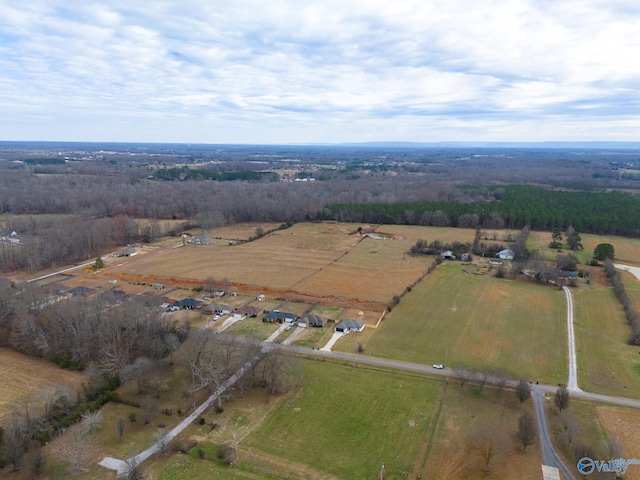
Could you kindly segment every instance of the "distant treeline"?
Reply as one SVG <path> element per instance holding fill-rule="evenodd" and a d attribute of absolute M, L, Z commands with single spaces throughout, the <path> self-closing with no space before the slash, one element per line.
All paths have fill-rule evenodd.
<path fill-rule="evenodd" d="M 278 179 L 278 175 L 273 172 L 250 171 L 246 170 L 238 171 L 216 172 L 204 169 L 193 169 L 186 167 L 181 168 L 175 167 L 174 168 L 162 169 L 154 171 L 154 177 L 160 180 L 170 181 L 183 180 L 204 180 L 227 181 L 243 180 L 246 181 L 262 181 L 260 180 L 274 181 Z"/>
<path fill-rule="evenodd" d="M 570 224 L 579 232 L 599 234 L 609 234 L 634 237 L 640 236 L 640 198 L 624 192 L 589 192 L 557 191 L 525 185 L 509 185 L 500 188 L 499 200 L 468 203 L 451 201 L 388 203 L 336 204 L 327 205 L 325 212 L 333 219 L 344 221 L 447 226 L 521 229 L 528 224 L 534 230 L 566 229 Z"/>
<path fill-rule="evenodd" d="M 62 165 L 66 164 L 65 158 L 27 158 L 23 160 L 25 164 L 34 165 Z"/>

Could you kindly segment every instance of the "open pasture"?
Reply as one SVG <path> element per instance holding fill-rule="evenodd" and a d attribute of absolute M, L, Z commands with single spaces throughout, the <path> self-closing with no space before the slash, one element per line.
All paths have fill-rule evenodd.
<path fill-rule="evenodd" d="M 85 374 L 62 369 L 43 359 L 32 358 L 8 348 L 0 348 L 0 377 L 2 381 L 0 385 L 0 419 L 5 415 L 11 405 L 26 398 L 37 399 L 37 392 L 44 388 L 54 386 L 68 386 L 72 393 L 78 390 L 87 379 Z"/>
<path fill-rule="evenodd" d="M 305 375 L 304 387 L 300 395 L 280 405 L 255 432 L 249 435 L 243 443 L 243 448 L 283 459 L 302 463 L 341 479 L 374 478 L 380 470 L 380 463 L 384 460 L 386 479 L 405 478 L 402 472 L 411 472 L 419 452 L 438 391 L 443 386 L 442 382 L 399 373 L 389 373 L 325 363 L 306 361 L 304 365 Z"/>
<path fill-rule="evenodd" d="M 491 276 L 478 276 L 464 273 L 461 264 L 444 263 L 411 290 L 383 321 L 364 345 L 367 354 L 428 364 L 440 363 L 453 364 L 458 362 L 479 367 L 487 366 L 509 368 L 515 375 L 550 383 L 567 382 L 566 303 L 564 294 L 556 289 L 531 282 L 512 281 Z"/>
<path fill-rule="evenodd" d="M 630 333 L 623 310 L 610 287 L 594 287 L 572 290 L 574 302 L 574 319 L 579 377 L 579 386 L 585 390 L 615 395 L 635 397 L 640 396 L 640 358 L 638 354 L 639 347 L 627 345 L 626 341 Z"/>

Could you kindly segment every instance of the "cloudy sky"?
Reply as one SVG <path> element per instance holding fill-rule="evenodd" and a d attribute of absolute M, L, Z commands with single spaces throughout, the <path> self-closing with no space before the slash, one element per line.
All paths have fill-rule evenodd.
<path fill-rule="evenodd" d="M 640 140 L 640 3 L 636 0 L 255 0 L 95 0 L 0 0 L 0 140 L 121 141 L 226 143 L 308 143 L 386 141 L 449 141 Z"/>

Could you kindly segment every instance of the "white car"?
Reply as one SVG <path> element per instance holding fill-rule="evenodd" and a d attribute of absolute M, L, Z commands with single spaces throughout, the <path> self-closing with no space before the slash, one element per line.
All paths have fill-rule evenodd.
<path fill-rule="evenodd" d="M 433 368 L 438 369 L 442 369 L 445 367 L 441 364 L 435 364 L 434 363 Z"/>

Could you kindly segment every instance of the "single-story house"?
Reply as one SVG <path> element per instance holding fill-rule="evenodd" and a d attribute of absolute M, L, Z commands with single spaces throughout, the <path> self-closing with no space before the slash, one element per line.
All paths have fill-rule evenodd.
<path fill-rule="evenodd" d="M 102 293 L 101 296 L 105 301 L 111 303 L 115 303 L 122 300 L 126 297 L 126 292 L 122 290 L 107 290 Z"/>
<path fill-rule="evenodd" d="M 276 323 L 281 323 L 285 322 L 289 323 L 294 322 L 298 320 L 298 315 L 288 312 L 284 312 L 273 310 L 264 317 L 263 321 L 273 323 L 278 322 Z"/>
<path fill-rule="evenodd" d="M 250 317 L 254 317 L 258 315 L 263 313 L 264 310 L 261 308 L 253 306 L 244 306 L 237 308 L 234 312 L 234 318 Z"/>
<path fill-rule="evenodd" d="M 257 296 L 257 300 L 260 301 L 265 301 L 265 295 L 261 294 Z"/>
<path fill-rule="evenodd" d="M 497 257 L 504 260 L 513 260 L 515 256 L 515 253 L 510 249 L 504 249 L 496 254 L 496 258 Z"/>
<path fill-rule="evenodd" d="M 74 296 L 81 296 L 85 297 L 95 293 L 95 289 L 87 287 L 82 286 L 78 286 L 68 290 L 66 293 L 70 294 Z"/>
<path fill-rule="evenodd" d="M 365 329 L 365 324 L 359 321 L 347 319 L 342 319 L 335 327 L 335 332 L 345 332 L 343 333 L 352 332 L 361 332 Z"/>
<path fill-rule="evenodd" d="M 328 322 L 328 318 L 317 314 L 308 314 L 301 318 L 298 322 L 298 326 L 303 327 L 308 327 L 306 326 L 315 327 L 323 327 Z"/>
<path fill-rule="evenodd" d="M 229 314 L 233 311 L 233 307 L 230 306 L 225 304 L 224 304 L 213 303 L 208 306 L 208 309 L 212 311 L 214 313 L 220 315 L 225 315 Z"/>
<path fill-rule="evenodd" d="M 448 251 L 442 251 L 440 255 L 441 259 L 453 260 L 457 259 L 451 250 L 446 250 Z"/>
<path fill-rule="evenodd" d="M 126 248 L 126 249 L 116 252 L 115 256 L 118 257 L 130 257 L 134 256 L 138 254 L 137 250 L 134 248 Z"/>
<path fill-rule="evenodd" d="M 189 298 L 181 300 L 178 301 L 173 305 L 179 308 L 190 309 L 198 309 L 202 307 L 202 301 L 194 299 Z"/>
<path fill-rule="evenodd" d="M 221 297 L 225 295 L 225 291 L 223 290 L 217 290 L 213 292 L 213 296 L 217 296 Z"/>
<path fill-rule="evenodd" d="M 206 234 L 203 233 L 201 234 L 194 235 L 191 241 L 192 244 L 201 245 L 207 245 L 212 244 L 215 242 L 214 241 L 211 237 Z"/>

